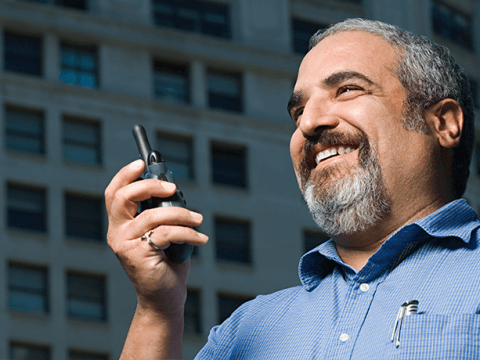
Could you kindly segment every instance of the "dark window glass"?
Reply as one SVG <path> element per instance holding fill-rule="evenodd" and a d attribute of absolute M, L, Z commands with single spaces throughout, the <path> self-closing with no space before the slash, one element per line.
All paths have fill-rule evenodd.
<path fill-rule="evenodd" d="M 309 48 L 309 42 L 311 37 L 319 30 L 327 26 L 320 24 L 306 21 L 298 19 L 293 19 L 292 23 L 293 39 L 293 46 L 294 52 L 304 55 L 308 52 Z"/>
<path fill-rule="evenodd" d="M 163 134 L 159 134 L 157 138 L 159 151 L 161 152 L 167 164 L 168 168 L 173 174 L 176 179 L 194 179 L 193 167 L 193 163 L 192 140 Z"/>
<path fill-rule="evenodd" d="M 38 76 L 42 76 L 42 43 L 40 38 L 26 36 L 8 33 L 4 33 L 4 69 L 8 71 Z"/>
<path fill-rule="evenodd" d="M 30 345 L 24 344 L 12 343 L 10 344 L 9 353 L 10 353 L 9 358 L 11 360 L 51 360 L 50 350 L 48 347 L 44 346 L 45 347 L 39 346 Z"/>
<path fill-rule="evenodd" d="M 8 106 L 5 111 L 5 124 L 6 148 L 10 150 L 41 154 L 45 154 L 44 122 L 43 113 L 10 108 Z"/>
<path fill-rule="evenodd" d="M 43 4 L 47 4 L 56 5 L 64 7 L 76 9 L 81 10 L 87 10 L 87 0 L 22 0 L 24 1 Z"/>
<path fill-rule="evenodd" d="M 69 317 L 76 318 L 80 318 L 90 320 L 106 320 L 106 297 L 105 288 L 106 286 L 104 278 L 98 277 L 81 275 L 70 273 L 67 276 L 67 294 L 68 308 L 67 312 Z"/>
<path fill-rule="evenodd" d="M 106 355 L 80 351 L 72 350 L 70 351 L 69 352 L 69 356 L 68 360 L 108 360 L 108 356 Z"/>
<path fill-rule="evenodd" d="M 86 0 L 56 0 L 56 3 L 61 6 L 65 7 L 72 8 L 80 10 L 87 10 L 87 5 Z"/>
<path fill-rule="evenodd" d="M 252 298 L 248 297 L 238 296 L 234 295 L 220 294 L 218 296 L 219 318 L 219 323 L 223 323 L 237 308 Z"/>
<path fill-rule="evenodd" d="M 215 223 L 216 259 L 244 263 L 251 263 L 250 246 L 250 226 L 248 222 L 227 220 L 228 219 L 220 219 L 216 218 Z"/>
<path fill-rule="evenodd" d="M 469 49 L 473 49 L 472 25 L 472 21 L 468 16 L 464 15 L 449 7 L 433 1 L 432 8 L 432 20 L 434 32 L 444 38 L 456 43 Z"/>
<path fill-rule="evenodd" d="M 9 228 L 17 228 L 27 230 L 45 232 L 46 230 L 46 206 L 45 191 L 41 190 L 31 189 L 13 185 L 8 185 L 7 190 L 7 223 Z"/>
<path fill-rule="evenodd" d="M 154 65 L 154 91 L 156 97 L 165 101 L 173 103 L 187 103 L 189 100 L 189 75 L 187 66 L 178 65 L 163 63 L 165 62 L 156 61 Z"/>
<path fill-rule="evenodd" d="M 153 0 L 153 11 L 154 23 L 159 26 L 178 29 L 191 32 L 200 33 L 223 38 L 231 38 L 229 7 L 226 5 L 203 1 L 181 0 Z"/>
<path fill-rule="evenodd" d="M 212 144 L 212 161 L 213 181 L 214 183 L 246 188 L 247 186 L 246 161 L 246 151 L 242 148 L 234 148 L 227 145 L 216 144 Z"/>
<path fill-rule="evenodd" d="M 322 232 L 311 232 L 307 231 L 305 232 L 304 233 L 304 253 L 305 253 L 311 250 L 329 239 L 328 235 Z"/>
<path fill-rule="evenodd" d="M 38 268 L 21 265 L 10 264 L 9 267 L 8 277 L 9 299 L 9 308 L 15 310 L 40 314 L 44 314 L 48 313 L 48 277 L 47 270 L 45 269 Z"/>
<path fill-rule="evenodd" d="M 103 226 L 103 202 L 99 199 L 88 198 L 71 194 L 67 194 L 65 203 L 66 209 L 66 230 L 67 236 L 97 241 L 101 241 L 104 237 Z"/>
<path fill-rule="evenodd" d="M 184 310 L 184 330 L 185 334 L 201 334 L 201 318 L 200 313 L 201 309 L 200 302 L 200 292 L 197 290 L 188 289 L 188 292 Z"/>
<path fill-rule="evenodd" d="M 101 163 L 101 145 L 100 124 L 96 123 L 69 118 L 65 118 L 63 131 L 64 147 L 63 151 L 64 159 L 71 161 L 95 165 Z"/>
<path fill-rule="evenodd" d="M 229 74 L 212 71 L 209 71 L 207 75 L 207 83 L 209 107 L 212 108 L 238 112 L 242 112 L 242 99 L 241 80 L 241 76 L 236 74 Z"/>
<path fill-rule="evenodd" d="M 66 83 L 73 84 L 85 87 L 89 87 L 93 88 L 98 87 L 97 64 L 97 59 L 96 50 L 91 48 L 84 48 L 62 44 L 61 51 L 61 59 L 60 80 Z"/>

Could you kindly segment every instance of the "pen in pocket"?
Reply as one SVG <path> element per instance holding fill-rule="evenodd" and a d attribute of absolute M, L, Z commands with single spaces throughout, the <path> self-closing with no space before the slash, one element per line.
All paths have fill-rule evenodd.
<path fill-rule="evenodd" d="M 408 301 L 404 303 L 403 303 L 398 312 L 397 315 L 394 325 L 392 334 L 391 339 L 392 343 L 394 341 L 395 333 L 397 332 L 396 348 L 400 345 L 400 335 L 401 327 L 403 320 L 404 317 L 407 316 L 417 313 L 418 307 L 418 303 L 420 303 L 416 300 L 411 300 L 413 301 Z"/>

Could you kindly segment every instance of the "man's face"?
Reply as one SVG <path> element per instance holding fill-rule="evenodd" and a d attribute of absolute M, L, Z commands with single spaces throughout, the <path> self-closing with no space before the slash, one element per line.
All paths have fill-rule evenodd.
<path fill-rule="evenodd" d="M 406 91 L 393 72 L 397 65 L 397 54 L 394 48 L 379 36 L 359 31 L 350 31 L 329 36 L 313 48 L 306 56 L 301 64 L 293 95 L 289 103 L 290 113 L 297 127 L 291 139 L 290 151 L 294 167 L 300 187 L 315 218 L 314 210 L 322 212 L 319 225 L 332 234 L 358 232 L 374 224 L 390 211 L 390 205 L 396 203 L 398 193 L 412 185 L 412 175 L 425 164 L 426 145 L 415 131 L 407 131 L 401 124 L 405 113 Z M 330 227 L 324 221 L 343 212 L 344 216 Z M 360 226 L 337 227 L 351 218 Z"/>

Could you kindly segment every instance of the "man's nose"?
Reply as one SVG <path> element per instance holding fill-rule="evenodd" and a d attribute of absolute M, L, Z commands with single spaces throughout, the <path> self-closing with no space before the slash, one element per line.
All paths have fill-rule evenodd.
<path fill-rule="evenodd" d="M 326 109 L 321 109 L 318 105 L 314 105 L 308 106 L 307 104 L 304 109 L 298 125 L 299 128 L 306 137 L 314 136 L 327 129 L 332 129 L 338 126 L 340 121 L 338 116 L 326 112 Z"/>

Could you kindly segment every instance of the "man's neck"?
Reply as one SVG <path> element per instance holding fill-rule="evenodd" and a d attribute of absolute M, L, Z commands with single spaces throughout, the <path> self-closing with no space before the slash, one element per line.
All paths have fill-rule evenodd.
<path fill-rule="evenodd" d="M 408 209 L 404 208 L 403 211 L 395 209 L 375 226 L 361 233 L 334 236 L 333 241 L 335 242 L 337 253 L 344 263 L 351 266 L 359 271 L 363 268 L 370 258 L 392 234 L 405 225 L 409 224 L 426 216 L 436 211 L 453 199 L 437 199 L 418 209 Z"/>

